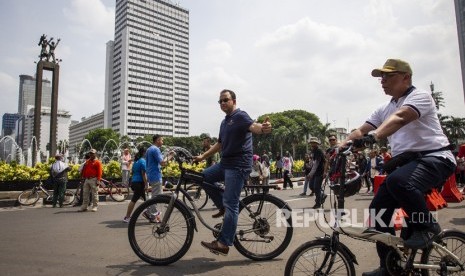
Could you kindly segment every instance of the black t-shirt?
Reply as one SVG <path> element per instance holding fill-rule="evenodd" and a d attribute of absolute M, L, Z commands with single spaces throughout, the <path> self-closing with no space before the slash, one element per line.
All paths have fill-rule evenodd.
<path fill-rule="evenodd" d="M 325 157 L 323 151 L 319 148 L 312 150 L 312 159 L 318 163 L 318 167 L 316 169 L 314 176 L 322 176 L 324 172 L 325 161 Z"/>

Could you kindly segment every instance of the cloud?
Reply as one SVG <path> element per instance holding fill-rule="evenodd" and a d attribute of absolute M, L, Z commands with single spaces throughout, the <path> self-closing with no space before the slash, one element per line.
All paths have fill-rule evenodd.
<path fill-rule="evenodd" d="M 104 34 L 106 35 L 114 29 L 115 11 L 113 7 L 107 7 L 99 0 L 73 0 L 69 7 L 63 9 L 64 16 L 74 24 L 70 27 L 82 35 L 88 35 L 86 36 Z"/>
<path fill-rule="evenodd" d="M 216 64 L 223 64 L 229 60 L 232 54 L 232 48 L 230 44 L 225 41 L 223 41 L 218 39 L 214 39 L 207 42 L 206 49 L 206 60 L 211 63 Z"/>

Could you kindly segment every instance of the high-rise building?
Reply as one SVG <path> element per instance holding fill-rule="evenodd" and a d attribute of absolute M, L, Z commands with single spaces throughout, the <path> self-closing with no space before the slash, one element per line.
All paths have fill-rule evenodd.
<path fill-rule="evenodd" d="M 15 136 L 16 132 L 16 121 L 23 116 L 19 114 L 5 113 L 2 118 L 2 130 L 1 135 L 4 136 L 11 135 Z"/>
<path fill-rule="evenodd" d="M 127 135 L 133 138 L 141 136 L 156 134 L 179 137 L 189 135 L 189 11 L 167 0 L 116 0 L 115 19 L 115 34 L 114 41 L 107 42 L 107 52 L 104 123 L 105 128 L 111 128 L 122 135 Z"/>
<path fill-rule="evenodd" d="M 18 108 L 18 113 L 22 115 L 27 115 L 28 110 L 27 107 L 29 105 L 35 106 L 36 79 L 34 77 L 27 75 L 20 75 L 19 93 Z M 51 107 L 51 100 L 52 88 L 50 80 L 42 80 L 42 107 Z"/>
<path fill-rule="evenodd" d="M 100 112 L 100 113 L 90 116 L 86 118 L 86 117 L 81 118 L 81 122 L 76 121 L 72 122 L 69 128 L 69 152 L 70 156 L 76 156 L 78 155 L 86 135 L 92 130 L 99 129 L 103 128 L 104 124 L 104 112 Z"/>
<path fill-rule="evenodd" d="M 465 101 L 465 0 L 455 0 L 455 8 L 457 28 L 458 34 L 459 50 L 461 65 L 462 83 L 463 87 L 464 99 Z"/>
<path fill-rule="evenodd" d="M 51 109 L 50 107 L 43 107 L 42 105 L 41 112 L 40 142 L 37 148 L 44 154 L 47 150 L 47 145 L 50 140 L 50 131 Z M 28 107 L 28 113 L 24 116 L 23 127 L 23 132 L 21 136 L 23 140 L 22 143 L 23 151 L 32 146 L 33 133 L 34 121 L 34 107 L 30 105 Z M 71 118 L 69 111 L 61 110 L 59 109 L 57 113 L 57 143 L 68 141 L 69 137 L 69 130 Z"/>

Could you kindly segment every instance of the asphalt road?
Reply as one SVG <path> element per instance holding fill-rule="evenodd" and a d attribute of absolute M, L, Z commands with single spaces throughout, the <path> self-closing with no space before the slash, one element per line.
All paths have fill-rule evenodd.
<path fill-rule="evenodd" d="M 17 207 L 0 209 L 0 275 L 164 275 L 168 276 L 183 275 L 268 275 L 283 275 L 287 258 L 301 244 L 323 234 L 313 222 L 295 221 L 294 236 L 287 250 L 277 258 L 271 261 L 263 262 L 252 261 L 242 256 L 232 247 L 227 257 L 213 255 L 199 244 L 201 240 L 209 241 L 213 240 L 212 234 L 198 222 L 199 232 L 194 233 L 194 241 L 188 253 L 179 261 L 168 266 L 157 267 L 144 263 L 135 255 L 130 247 L 127 236 L 127 224 L 121 222 L 126 210 L 127 203 L 101 202 L 98 212 L 77 213 L 77 207 L 53 208 L 39 204 L 34 207 Z M 340 239 L 356 254 L 359 264 L 356 268 L 357 274 L 377 268 L 378 262 L 374 244 L 343 237 Z M 438 218 L 443 228 L 453 228 L 465 230 L 465 201 L 458 203 L 449 203 L 449 207 L 438 212 Z M 314 197 L 300 197 L 301 186 L 293 190 L 273 191 L 271 193 L 287 201 L 293 209 L 310 208 L 314 203 Z M 360 214 L 370 203 L 373 195 L 359 194 L 347 199 L 346 206 L 349 210 L 354 209 Z M 216 210 L 209 204 L 202 212 L 207 220 L 213 222 L 211 216 Z M 324 206 L 329 210 L 329 201 Z M 359 222 L 364 219 L 358 217 Z"/>

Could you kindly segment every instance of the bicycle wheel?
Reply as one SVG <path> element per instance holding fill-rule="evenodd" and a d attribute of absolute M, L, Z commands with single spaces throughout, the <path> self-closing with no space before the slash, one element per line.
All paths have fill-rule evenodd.
<path fill-rule="evenodd" d="M 195 184 L 191 184 L 193 185 L 189 185 L 186 189 L 187 193 L 190 195 L 198 209 L 201 210 L 207 203 L 209 198 L 207 194 L 204 189 L 202 189 L 199 185 Z M 194 210 L 193 206 L 188 202 L 188 200 L 184 194 L 183 193 L 182 198 L 183 202 L 192 210 Z"/>
<path fill-rule="evenodd" d="M 350 256 L 347 252 L 338 247 L 333 257 L 331 255 L 330 244 L 330 240 L 314 240 L 305 243 L 296 249 L 291 255 L 287 261 L 284 276 L 299 275 L 339 275 L 350 276 L 355 275 L 355 269 Z"/>
<path fill-rule="evenodd" d="M 130 244 L 134 252 L 144 261 L 153 265 L 166 265 L 175 262 L 185 255 L 192 243 L 193 239 L 195 223 L 192 215 L 185 205 L 176 199 L 172 212 L 167 221 L 166 225 L 163 226 L 161 222 L 152 221 L 148 220 L 145 214 L 147 208 L 156 206 L 156 210 L 160 212 L 159 218 L 162 222 L 164 219 L 164 215 L 167 214 L 167 209 L 171 196 L 159 195 L 140 205 L 134 212 L 130 220 L 128 227 L 128 236 Z"/>
<path fill-rule="evenodd" d="M 28 206 L 35 204 L 39 199 L 40 198 L 39 194 L 36 189 L 31 189 L 33 190 L 27 190 L 20 193 L 17 200 L 21 205 Z"/>
<path fill-rule="evenodd" d="M 69 190 L 66 190 L 64 196 L 63 205 L 70 205 L 75 202 L 76 197 L 73 191 Z"/>
<path fill-rule="evenodd" d="M 123 183 L 115 183 L 110 187 L 109 188 L 110 196 L 114 201 L 121 202 L 127 199 L 129 195 L 130 191 L 129 186 Z"/>
<path fill-rule="evenodd" d="M 240 207 L 238 219 L 238 223 L 234 245 L 239 252 L 244 256 L 250 259 L 260 261 L 273 259 L 282 253 L 290 243 L 293 233 L 291 210 L 287 203 L 276 197 L 268 194 L 255 194 L 244 198 Z"/>
<path fill-rule="evenodd" d="M 440 263 L 445 263 L 448 267 L 465 266 L 465 233 L 460 231 L 454 230 L 445 230 L 441 235 L 437 243 L 447 248 L 451 252 L 460 260 L 460 265 L 456 260 L 450 256 L 445 254 L 437 249 L 433 245 L 423 251 L 421 258 L 421 263 L 425 264 L 429 264 L 440 265 Z M 426 276 L 433 275 L 439 275 L 441 274 L 439 270 L 422 270 L 422 275 Z M 465 271 L 448 271 L 446 275 L 465 275 Z"/>

